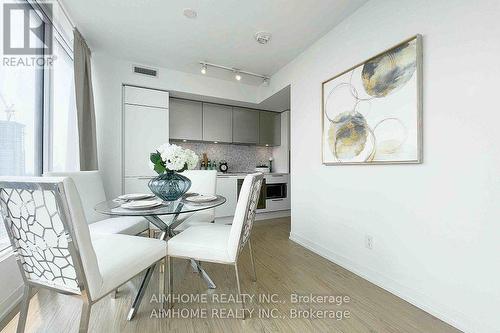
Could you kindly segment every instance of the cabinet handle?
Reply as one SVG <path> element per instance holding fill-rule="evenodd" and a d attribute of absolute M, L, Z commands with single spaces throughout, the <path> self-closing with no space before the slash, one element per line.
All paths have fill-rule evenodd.
<path fill-rule="evenodd" d="M 283 199 L 281 198 L 279 199 L 272 199 L 272 201 L 283 201 Z"/>

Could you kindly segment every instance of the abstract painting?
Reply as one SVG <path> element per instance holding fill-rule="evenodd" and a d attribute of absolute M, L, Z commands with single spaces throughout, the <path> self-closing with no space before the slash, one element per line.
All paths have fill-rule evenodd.
<path fill-rule="evenodd" d="M 323 164 L 376 164 L 399 163 L 422 163 L 422 47 L 421 36 L 417 35 L 322 83 L 322 152 Z"/>

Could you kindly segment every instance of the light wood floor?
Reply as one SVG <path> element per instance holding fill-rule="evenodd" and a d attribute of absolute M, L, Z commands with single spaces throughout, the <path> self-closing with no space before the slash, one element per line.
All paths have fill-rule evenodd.
<path fill-rule="evenodd" d="M 445 323 L 348 271 L 288 240 L 290 228 L 289 219 L 277 219 L 256 223 L 252 235 L 258 279 L 256 283 L 252 282 L 249 257 L 246 249 L 240 258 L 242 289 L 245 294 L 278 294 L 281 302 L 273 304 L 262 302 L 247 304 L 247 308 L 255 310 L 247 320 L 212 318 L 216 314 L 222 315 L 224 309 L 240 309 L 239 304 L 200 303 L 176 304 L 173 309 L 183 309 L 179 314 L 197 308 L 208 309 L 208 318 L 189 318 L 161 319 L 151 318 L 152 310 L 160 308 L 159 304 L 150 303 L 153 293 L 158 291 L 158 277 L 154 277 L 136 317 L 130 322 L 126 321 L 126 315 L 139 282 L 137 278 L 120 289 L 116 299 L 106 297 L 93 307 L 90 323 L 90 332 L 292 332 L 460 332 Z M 27 332 L 77 332 L 81 303 L 77 297 L 59 295 L 42 289 L 31 301 L 27 325 Z M 185 260 L 174 260 L 174 288 L 177 293 L 212 294 L 222 295 L 235 292 L 236 286 L 233 267 L 213 264 L 204 265 L 218 287 L 216 291 L 208 291 L 202 281 Z M 344 305 L 306 304 L 290 304 L 290 293 L 323 295 L 350 296 L 350 301 Z M 349 318 L 341 319 L 289 319 L 293 309 L 309 310 L 349 311 Z M 1 332 L 15 332 L 17 321 L 16 317 Z M 268 309 L 268 313 L 285 317 L 272 319 L 266 317 L 262 310 Z"/>

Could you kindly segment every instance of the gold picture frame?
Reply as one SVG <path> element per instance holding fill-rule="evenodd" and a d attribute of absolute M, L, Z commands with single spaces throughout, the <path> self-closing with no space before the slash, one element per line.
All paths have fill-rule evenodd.
<path fill-rule="evenodd" d="M 423 65 L 422 36 L 417 34 L 350 68 L 322 83 L 322 99 L 321 116 L 322 136 L 321 140 L 322 160 L 323 165 L 360 165 L 383 164 L 415 164 L 423 162 L 423 117 L 422 113 L 423 93 L 422 69 Z"/>

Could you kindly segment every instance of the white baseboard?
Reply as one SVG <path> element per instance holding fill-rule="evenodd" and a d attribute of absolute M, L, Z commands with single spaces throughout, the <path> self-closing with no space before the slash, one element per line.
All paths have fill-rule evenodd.
<path fill-rule="evenodd" d="M 8 316 L 13 310 L 20 302 L 22 298 L 23 294 L 23 292 L 24 284 L 22 284 L 14 290 L 10 295 L 1 302 L 0 303 L 0 322 L 2 322 L 6 316 Z"/>
<path fill-rule="evenodd" d="M 267 212 L 261 213 L 257 213 L 255 219 L 255 221 L 268 220 L 268 219 L 281 218 L 291 216 L 291 211 L 289 210 L 285 210 L 281 211 Z"/>
<path fill-rule="evenodd" d="M 300 245 L 346 269 L 408 302 L 451 325 L 465 332 L 486 332 L 491 333 L 500 331 L 487 326 L 462 313 L 451 308 L 413 289 L 400 284 L 396 281 L 377 272 L 359 265 L 347 258 L 332 252 L 326 248 L 296 234 L 290 232 L 290 239 Z"/>
<path fill-rule="evenodd" d="M 290 210 L 282 210 L 284 211 L 265 212 L 261 213 L 257 213 L 255 219 L 256 222 L 259 221 L 271 219 L 278 218 L 288 217 L 292 215 Z M 222 224 L 227 223 L 231 223 L 233 219 L 234 216 L 229 216 L 225 217 L 217 217 L 215 220 L 216 223 L 220 223 Z"/>

